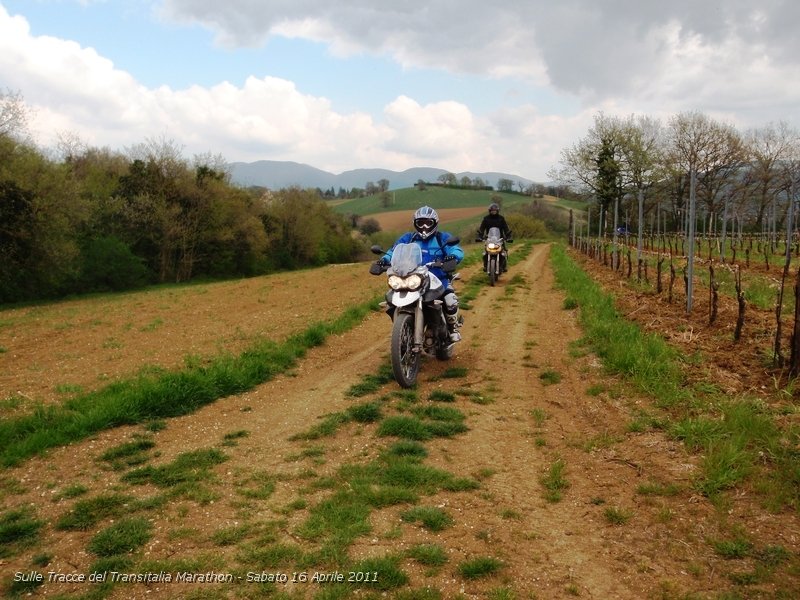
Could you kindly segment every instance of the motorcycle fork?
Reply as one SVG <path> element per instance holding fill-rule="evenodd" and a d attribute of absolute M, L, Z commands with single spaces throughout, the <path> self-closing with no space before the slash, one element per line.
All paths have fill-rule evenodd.
<path fill-rule="evenodd" d="M 419 351 L 423 348 L 424 340 L 424 315 L 422 299 L 420 298 L 415 307 L 414 332 L 414 345 L 415 351 Z"/>

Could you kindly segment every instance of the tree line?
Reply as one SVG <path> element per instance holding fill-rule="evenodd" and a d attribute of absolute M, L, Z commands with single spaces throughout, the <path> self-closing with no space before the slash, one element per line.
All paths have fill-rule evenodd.
<path fill-rule="evenodd" d="M 36 147 L 25 133 L 25 112 L 20 109 L 20 97 L 0 94 L 0 303 L 52 298 L 78 293 L 130 289 L 154 283 L 184 282 L 197 278 L 225 278 L 263 274 L 280 270 L 354 260 L 365 250 L 346 218 L 332 211 L 313 190 L 288 189 L 274 192 L 261 188 L 244 189 L 231 184 L 225 161 L 219 156 L 195 156 L 192 161 L 183 158 L 174 142 L 149 140 L 122 153 L 86 147 L 73 139 L 62 139 L 55 157 Z"/>
<path fill-rule="evenodd" d="M 699 112 L 688 112 L 673 116 L 665 123 L 648 116 L 616 117 L 598 114 L 585 137 L 562 151 L 559 164 L 550 171 L 549 176 L 583 194 L 590 203 L 590 216 L 598 233 L 605 233 L 613 223 L 614 208 L 618 224 L 628 226 L 632 231 L 677 232 L 716 235 L 727 233 L 740 235 L 744 232 L 766 233 L 776 236 L 793 224 L 800 161 L 800 133 L 782 121 L 744 131 Z M 693 194 L 697 202 L 693 207 L 689 201 Z"/>

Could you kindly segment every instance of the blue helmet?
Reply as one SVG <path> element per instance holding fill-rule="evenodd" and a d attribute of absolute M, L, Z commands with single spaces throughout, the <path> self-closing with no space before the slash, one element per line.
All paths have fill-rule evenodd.
<path fill-rule="evenodd" d="M 413 220 L 414 228 L 423 240 L 426 239 L 437 232 L 439 219 L 437 212 L 432 208 L 428 206 L 421 207 L 415 212 Z"/>

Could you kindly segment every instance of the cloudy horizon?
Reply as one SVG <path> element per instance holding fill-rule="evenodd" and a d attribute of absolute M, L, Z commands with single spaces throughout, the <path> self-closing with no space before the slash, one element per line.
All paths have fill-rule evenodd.
<path fill-rule="evenodd" d="M 52 147 L 60 135 L 72 134 L 88 145 L 121 150 L 149 139 L 173 139 L 188 155 L 212 153 L 229 161 L 288 160 L 336 173 L 358 168 L 382 168 L 399 171 L 414 167 L 433 167 L 455 172 L 504 172 L 543 182 L 563 150 L 583 137 L 599 112 L 609 115 L 645 114 L 663 121 L 681 112 L 699 111 L 744 130 L 782 121 L 796 127 L 800 118 L 799 41 L 792 30 L 800 20 L 800 5 L 781 0 L 768 0 L 756 6 L 740 0 L 712 3 L 683 0 L 672 2 L 567 0 L 560 2 L 505 0 L 501 2 L 410 0 L 400 4 L 371 0 L 318 1 L 179 0 L 0 0 L 0 90 L 19 92 L 32 111 L 31 128 L 38 143 Z"/>

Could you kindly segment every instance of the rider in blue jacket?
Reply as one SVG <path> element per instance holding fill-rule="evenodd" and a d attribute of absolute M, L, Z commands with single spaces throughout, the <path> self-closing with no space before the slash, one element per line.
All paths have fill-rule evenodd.
<path fill-rule="evenodd" d="M 438 231 L 439 218 L 437 212 L 429 206 L 423 206 L 416 211 L 413 218 L 414 231 L 405 233 L 397 240 L 392 248 L 385 253 L 381 260 L 385 265 L 390 263 L 394 246 L 401 243 L 415 243 L 419 245 L 422 251 L 423 262 L 430 262 L 438 259 L 443 262 L 448 262 L 454 266 L 462 261 L 464 257 L 464 250 L 458 245 L 444 246 L 445 242 L 452 237 L 450 233 Z M 458 307 L 458 300 L 450 280 L 450 273 L 439 267 L 431 267 L 430 271 L 440 279 L 446 288 L 443 298 L 444 302 L 444 311 L 450 332 L 451 341 L 456 342 L 462 340 L 459 331 L 460 323 Z"/>

